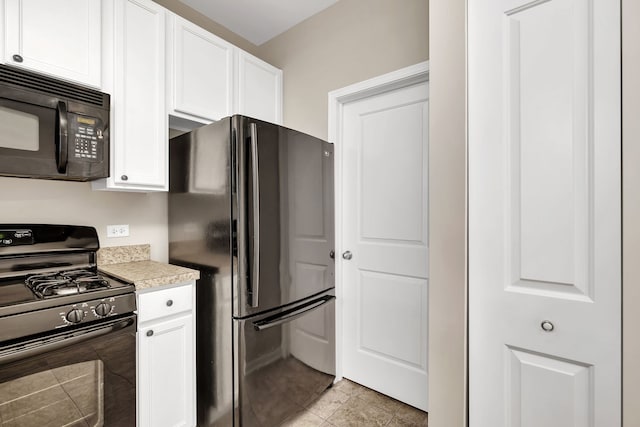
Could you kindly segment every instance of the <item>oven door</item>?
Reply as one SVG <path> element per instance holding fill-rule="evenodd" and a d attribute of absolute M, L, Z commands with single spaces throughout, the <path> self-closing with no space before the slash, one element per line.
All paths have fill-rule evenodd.
<path fill-rule="evenodd" d="M 136 315 L 126 317 L 70 331 L 45 336 L 0 348 L 0 422 L 23 426 L 135 426 L 136 414 L 136 355 L 135 351 Z"/>

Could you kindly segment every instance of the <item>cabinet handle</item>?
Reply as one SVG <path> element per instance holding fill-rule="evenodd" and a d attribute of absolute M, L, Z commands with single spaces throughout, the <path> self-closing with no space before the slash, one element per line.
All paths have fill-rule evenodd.
<path fill-rule="evenodd" d="M 553 323 L 547 320 L 543 320 L 541 324 L 541 328 L 546 332 L 552 332 L 554 329 L 555 328 Z"/>
<path fill-rule="evenodd" d="M 121 178 L 122 181 L 126 181 L 128 180 L 128 176 L 126 175 L 122 175 Z"/>
<path fill-rule="evenodd" d="M 147 336 L 150 337 L 154 334 L 154 331 L 152 330 L 148 330 L 146 333 Z"/>
<path fill-rule="evenodd" d="M 166 303 L 167 306 L 170 307 L 173 305 L 173 300 L 168 300 Z"/>
<path fill-rule="evenodd" d="M 22 63 L 23 61 L 23 57 L 21 55 L 15 54 L 12 57 L 12 58 L 15 62 Z"/>

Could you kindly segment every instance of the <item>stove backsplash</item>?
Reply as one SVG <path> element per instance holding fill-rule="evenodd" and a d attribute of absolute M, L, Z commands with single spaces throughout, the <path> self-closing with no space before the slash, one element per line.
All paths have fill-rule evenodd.
<path fill-rule="evenodd" d="M 101 247 L 120 246 L 138 244 L 150 244 L 150 256 L 153 261 L 167 262 L 168 257 L 167 198 L 166 193 L 140 193 L 93 191 L 90 183 L 40 180 L 0 177 L 0 189 L 3 210 L 2 223 L 37 223 L 85 225 L 94 226 L 98 233 Z M 115 224 L 130 224 L 130 237 L 106 238 L 106 226 Z"/>

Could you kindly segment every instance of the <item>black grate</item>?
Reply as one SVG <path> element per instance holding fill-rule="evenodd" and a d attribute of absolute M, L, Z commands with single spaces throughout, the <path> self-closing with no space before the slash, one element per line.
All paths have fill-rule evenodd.
<path fill-rule="evenodd" d="M 45 76 L 0 64 L 0 83 L 5 83 L 59 97 L 64 99 L 73 100 L 99 106 L 104 106 L 104 95 L 102 92 L 90 89 L 84 87 Z"/>
<path fill-rule="evenodd" d="M 62 271 L 49 273 L 30 275 L 25 281 L 26 285 L 31 289 L 34 294 L 40 298 L 47 298 L 93 291 L 103 289 L 108 289 L 111 287 L 108 281 L 93 271 L 80 269 L 78 270 Z"/>

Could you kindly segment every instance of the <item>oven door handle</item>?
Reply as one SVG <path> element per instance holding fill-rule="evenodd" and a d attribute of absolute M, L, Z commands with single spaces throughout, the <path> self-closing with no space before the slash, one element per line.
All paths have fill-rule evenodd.
<path fill-rule="evenodd" d="M 97 325 L 91 328 L 83 329 L 27 342 L 13 345 L 4 350 L 0 351 L 0 365 L 6 364 L 18 360 L 25 359 L 63 348 L 116 332 L 135 324 L 135 316 L 131 316 L 105 325 Z"/>

